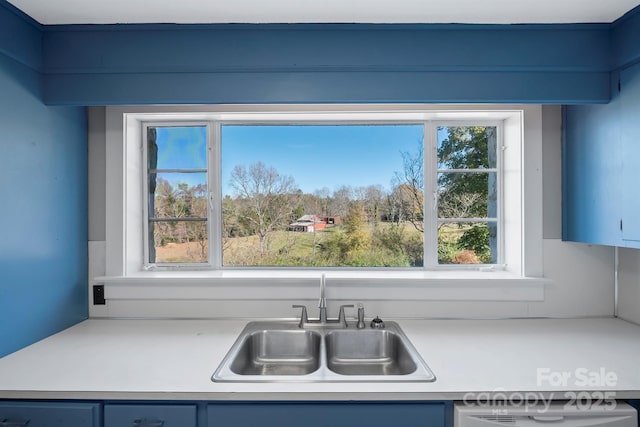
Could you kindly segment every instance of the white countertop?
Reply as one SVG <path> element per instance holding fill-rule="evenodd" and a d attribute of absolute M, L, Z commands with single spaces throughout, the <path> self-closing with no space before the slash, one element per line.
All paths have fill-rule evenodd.
<path fill-rule="evenodd" d="M 603 392 L 612 392 L 614 398 L 640 398 L 640 326 L 617 319 L 435 320 L 406 320 L 398 322 L 438 379 L 431 383 L 214 383 L 209 379 L 247 322 L 238 320 L 124 320 L 90 319 L 22 350 L 0 359 L 0 398 L 239 400 L 330 400 L 351 399 L 374 400 L 422 400 L 486 398 L 488 392 L 495 396 L 504 391 L 511 397 L 530 392 L 541 398 L 569 399 L 578 391 L 590 391 L 595 399 Z M 551 375 L 543 378 L 539 374 Z"/>

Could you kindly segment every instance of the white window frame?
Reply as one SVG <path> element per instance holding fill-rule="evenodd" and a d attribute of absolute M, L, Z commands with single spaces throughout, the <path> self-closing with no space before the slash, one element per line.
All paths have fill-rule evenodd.
<path fill-rule="evenodd" d="M 505 267 L 486 266 L 474 271 L 420 268 L 405 270 L 367 268 L 351 269 L 338 268 L 326 273 L 331 285 L 372 284 L 384 278 L 384 288 L 395 288 L 388 295 L 394 295 L 402 284 L 426 286 L 438 285 L 480 286 L 478 292 L 465 290 L 462 299 L 491 299 L 542 300 L 544 287 L 542 278 L 542 108 L 538 105 L 454 105 L 372 105 L 258 105 L 143 107 L 107 107 L 107 159 L 105 276 L 97 277 L 102 283 L 133 282 L 151 285 L 161 283 L 250 283 L 280 283 L 284 280 L 315 284 L 321 272 L 329 269 L 282 268 L 274 269 L 254 267 L 243 269 L 219 268 L 221 260 L 212 249 L 212 269 L 204 271 L 146 271 L 143 267 L 143 210 L 140 205 L 144 199 L 142 186 L 131 187 L 130 183 L 139 181 L 142 175 L 140 138 L 143 122 L 204 121 L 224 122 L 269 121 L 307 121 L 311 116 L 318 121 L 346 120 L 357 122 L 376 120 L 391 122 L 466 121 L 476 123 L 499 120 L 503 123 L 505 141 L 519 141 L 504 152 L 507 165 L 504 169 L 504 191 L 522 195 L 519 202 L 504 205 L 505 227 L 512 222 L 519 223 L 519 231 L 506 237 L 503 250 Z M 503 284 L 523 284 L 524 295 L 504 291 Z M 481 293 L 482 286 L 491 287 L 500 282 L 499 296 Z M 212 233 L 220 230 L 220 217 L 211 220 Z M 210 179 L 220 182 L 219 170 L 210 174 Z M 213 127 L 212 136 L 219 141 L 219 127 Z M 449 298 L 438 291 L 438 298 Z M 213 194 L 214 199 L 220 200 L 220 194 Z M 215 181 L 210 188 L 220 188 Z M 219 151 L 211 156 L 219 158 Z M 444 294 L 453 295 L 448 289 Z"/>
<path fill-rule="evenodd" d="M 224 266 L 222 262 L 222 211 L 220 203 L 222 199 L 220 186 L 221 156 L 221 128 L 226 125 L 256 126 L 265 124 L 274 125 L 303 125 L 311 123 L 321 125 L 365 125 L 369 124 L 384 125 L 423 125 L 423 142 L 424 222 L 423 249 L 424 270 L 476 270 L 481 268 L 504 269 L 504 229 L 502 209 L 504 202 L 502 152 L 507 148 L 503 141 L 503 121 L 477 119 L 472 121 L 454 121 L 430 120 L 419 122 L 412 120 L 370 120 L 365 122 L 343 121 L 319 121 L 310 113 L 307 120 L 285 121 L 261 118 L 249 121 L 244 117 L 237 121 L 230 117 L 223 121 L 215 120 L 204 122 L 195 122 L 188 119 L 162 122 L 146 121 L 142 124 L 143 167 L 144 205 L 144 236 L 148 236 L 148 208 L 149 204 L 147 186 L 148 147 L 146 141 L 148 127 L 171 127 L 204 126 L 207 130 L 209 213 L 208 218 L 209 260 L 205 263 L 149 263 L 149 239 L 144 239 L 144 255 L 143 270 L 164 269 L 168 270 L 179 269 L 223 269 L 261 268 L 254 266 L 239 267 L 233 266 Z M 497 244 L 498 260 L 497 264 L 438 264 L 438 248 L 437 179 L 438 173 L 437 142 L 436 133 L 439 126 L 455 127 L 474 126 L 496 127 L 497 133 L 497 155 L 495 172 L 497 176 L 498 186 L 498 195 L 497 222 L 499 238 Z M 307 267 L 317 269 L 342 268 L 346 267 Z M 407 268 L 384 268 L 387 269 L 421 269 L 421 266 Z M 510 229 L 508 233 L 520 233 L 520 230 Z M 290 267 L 298 270 L 305 267 Z"/>

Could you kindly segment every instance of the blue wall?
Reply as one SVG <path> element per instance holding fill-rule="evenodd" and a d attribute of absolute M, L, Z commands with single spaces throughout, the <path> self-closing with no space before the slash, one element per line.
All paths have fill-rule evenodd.
<path fill-rule="evenodd" d="M 0 357 L 7 354 L 87 318 L 87 141 L 85 108 L 47 107 L 42 102 L 42 78 L 37 69 L 41 56 L 41 41 L 40 30 L 20 17 L 9 7 L 0 2 L 0 202 L 0 304 Z"/>
<path fill-rule="evenodd" d="M 78 26 L 42 27 L 0 0 L 0 188 L 2 237 L 0 243 L 0 357 L 87 317 L 87 228 L 86 113 L 84 108 L 63 106 L 172 103 L 401 102 L 473 102 L 590 104 L 565 109 L 565 238 L 585 242 L 630 245 L 639 230 L 621 231 L 618 218 L 637 214 L 638 185 L 628 186 L 628 182 L 640 183 L 636 135 L 640 101 L 640 53 L 640 15 L 635 10 L 613 25 L 519 25 L 491 26 L 451 25 L 209 25 Z"/>
<path fill-rule="evenodd" d="M 640 9 L 635 9 L 616 22 L 612 27 L 612 60 L 611 87 L 612 99 L 607 105 L 583 105 L 566 107 L 564 120 L 565 132 L 563 151 L 563 239 L 571 241 L 626 247 L 640 248 L 640 33 Z"/>

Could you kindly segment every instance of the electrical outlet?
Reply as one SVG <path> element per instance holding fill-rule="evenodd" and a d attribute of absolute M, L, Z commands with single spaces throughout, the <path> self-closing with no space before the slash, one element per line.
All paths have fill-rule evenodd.
<path fill-rule="evenodd" d="M 106 305 L 106 302 L 104 290 L 104 285 L 94 285 L 93 288 L 93 304 L 96 305 Z"/>

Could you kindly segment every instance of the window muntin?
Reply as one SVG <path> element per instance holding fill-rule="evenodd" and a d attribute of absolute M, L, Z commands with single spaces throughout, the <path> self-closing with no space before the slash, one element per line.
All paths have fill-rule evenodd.
<path fill-rule="evenodd" d="M 210 216 L 209 201 L 208 125 L 176 124 L 167 125 L 148 124 L 144 126 L 145 148 L 145 183 L 146 207 L 145 235 L 147 239 L 145 243 L 145 264 L 150 265 L 206 265 L 209 261 L 209 230 Z"/>
<path fill-rule="evenodd" d="M 401 221 L 422 233 L 425 228 L 428 232 L 420 239 L 412 239 L 410 259 L 409 265 L 420 267 L 425 264 L 428 268 L 454 264 L 499 263 L 501 233 L 497 232 L 501 226 L 498 214 L 500 201 L 497 192 L 495 202 L 480 200 L 474 212 L 481 214 L 451 215 L 443 214 L 443 190 L 445 181 L 464 182 L 467 176 L 473 176 L 487 184 L 486 194 L 490 194 L 489 181 L 498 182 L 500 173 L 499 151 L 495 150 L 495 160 L 487 159 L 475 164 L 470 163 L 471 167 L 457 167 L 443 155 L 417 162 L 434 174 L 435 178 L 421 174 L 424 183 L 416 181 L 414 185 L 420 191 L 400 191 L 395 187 L 395 196 L 405 200 Z M 146 260 L 150 266 L 185 266 L 206 265 L 210 259 L 214 268 L 235 266 L 336 267 L 346 266 L 357 267 L 404 267 L 408 265 L 395 265 L 382 258 L 378 263 L 345 263 L 334 259 L 324 263 L 281 264 L 257 262 L 241 264 L 225 263 L 223 255 L 227 244 L 228 230 L 224 220 L 225 216 L 233 207 L 229 202 L 229 195 L 217 198 L 222 202 L 209 204 L 210 189 L 209 176 L 223 175 L 220 182 L 224 182 L 224 155 L 219 163 L 220 156 L 206 156 L 206 150 L 204 155 L 195 156 L 190 162 L 166 156 L 168 160 L 161 164 L 165 169 L 148 165 L 148 183 L 154 173 L 157 180 L 171 177 L 175 183 L 180 174 L 192 176 L 202 174 L 207 185 L 187 185 L 187 190 L 191 192 L 197 187 L 205 190 L 193 200 L 203 201 L 202 206 L 208 207 L 206 215 L 195 214 L 194 205 L 179 217 L 157 212 L 148 205 L 149 212 L 154 212 L 147 220 Z M 455 127 L 449 124 L 437 126 L 437 138 L 428 137 L 427 132 L 435 126 L 433 121 L 420 125 L 424 130 L 424 145 L 413 143 L 420 148 L 400 153 L 409 157 L 414 166 L 416 158 L 428 150 L 436 152 L 445 140 L 442 132 L 450 128 L 479 127 L 482 121 Z M 157 257 L 155 263 L 149 254 L 156 251 L 160 244 L 162 227 L 172 229 L 171 241 L 199 245 L 201 256 L 195 256 L 197 249 L 189 249 L 189 257 Z M 457 251 L 466 252 L 459 256 L 448 257 L 454 262 L 443 262 L 442 252 L 451 251 L 451 240 L 445 246 L 438 231 L 436 239 L 429 236 L 432 230 L 439 230 L 446 227 L 459 229 L 448 235 L 459 236 L 469 229 L 474 238 L 460 243 L 459 238 L 453 240 Z M 214 143 L 223 145 L 225 126 L 239 127 L 258 127 L 257 123 L 244 122 L 240 123 L 212 121 L 195 127 L 218 129 L 213 134 L 213 139 L 220 138 Z M 145 129 L 182 129 L 195 126 L 177 122 L 166 125 L 147 125 Z M 209 254 L 209 242 L 212 228 L 221 228 L 221 235 L 215 237 L 211 246 L 213 254 Z M 469 251 L 480 252 L 480 247 L 485 253 L 487 245 L 490 249 L 489 256 L 470 256 Z M 203 157 L 209 169 L 189 166 L 202 164 Z M 164 152 L 168 152 L 178 145 L 166 145 Z M 495 133 L 499 133 L 499 124 L 490 126 Z M 427 209 L 433 209 L 436 214 L 424 215 Z M 303 125 L 288 123 L 289 126 L 298 127 Z M 466 149 L 459 149 L 453 154 L 459 154 Z M 389 230 L 389 239 L 396 237 Z M 433 198 L 423 196 L 433 193 Z M 194 223 L 201 223 L 197 230 Z M 206 144 L 209 134 L 203 138 Z M 394 192 L 390 191 L 387 196 L 392 196 Z M 465 268 L 461 264 L 455 268 Z M 401 172 L 407 167 L 403 164 Z M 409 211 L 413 217 L 410 222 Z M 150 233 L 153 229 L 153 241 Z M 315 126 L 329 126 L 323 124 Z"/>

